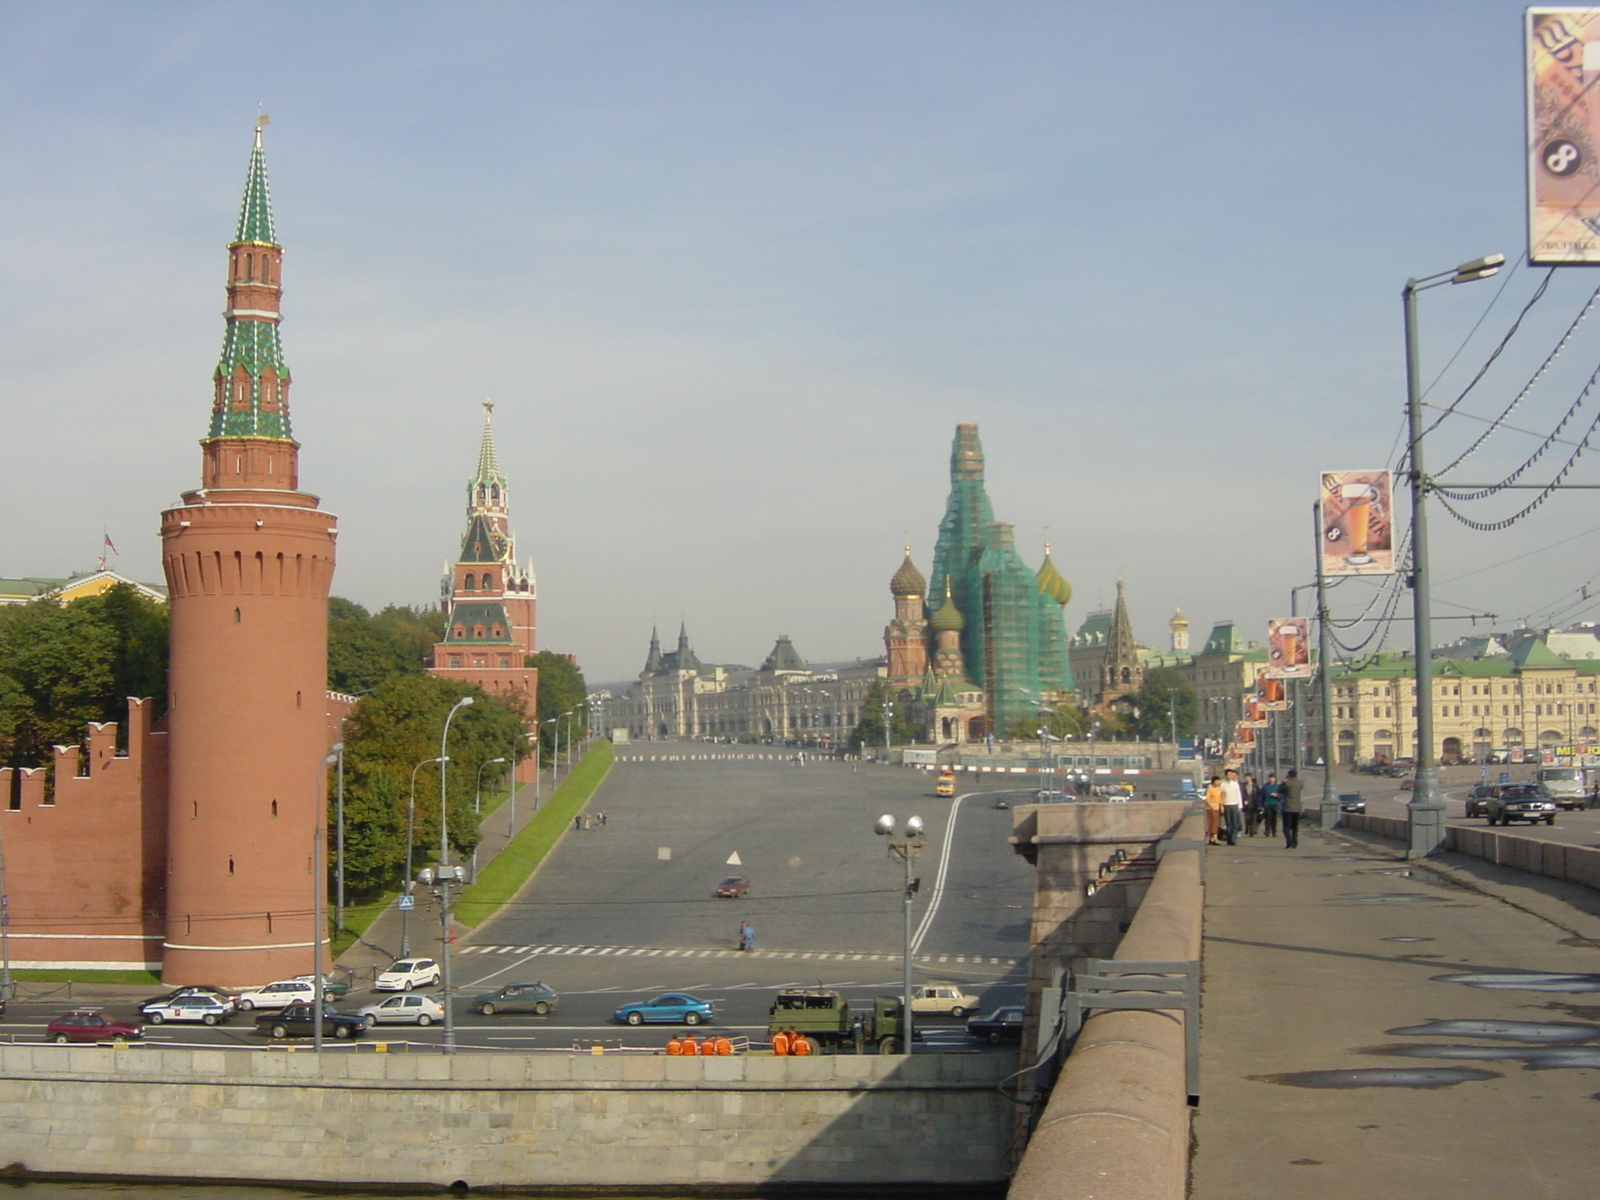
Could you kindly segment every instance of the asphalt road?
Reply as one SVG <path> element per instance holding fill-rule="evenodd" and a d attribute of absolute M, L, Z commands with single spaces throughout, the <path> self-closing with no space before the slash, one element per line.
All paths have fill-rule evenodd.
<path fill-rule="evenodd" d="M 1505 828 L 1507 832 L 1519 832 L 1544 840 L 1600 847 L 1600 810 L 1579 809 L 1558 812 L 1554 826 L 1518 824 Z M 1399 779 L 1365 775 L 1340 775 L 1335 778 L 1339 792 L 1360 792 L 1367 803 L 1367 812 L 1377 816 L 1404 817 L 1411 792 L 1401 788 Z M 1466 799 L 1472 787 L 1486 780 L 1477 766 L 1444 768 L 1441 772 L 1441 790 L 1446 806 L 1446 821 L 1450 825 L 1487 826 L 1482 817 L 1468 819 L 1464 815 Z M 1497 783 L 1503 770 L 1514 783 L 1533 782 L 1535 767 L 1522 765 L 1500 766 L 1490 765 L 1487 782 Z M 1320 778 L 1307 790 L 1320 796 Z"/>
<path fill-rule="evenodd" d="M 606 813 L 606 825 L 568 831 L 525 891 L 496 918 L 454 947 L 455 984 L 462 1001 L 510 982 L 545 981 L 558 991 L 561 1003 L 551 1017 L 471 1015 L 458 1001 L 457 1041 L 463 1046 L 566 1048 L 598 1039 L 630 1046 L 661 1046 L 672 1028 L 629 1029 L 611 1020 L 616 1005 L 679 990 L 716 1003 L 715 1029 L 763 1039 L 772 991 L 785 986 L 827 986 L 859 1002 L 900 991 L 903 940 L 902 867 L 871 828 L 881 813 L 922 816 L 928 843 L 913 871 L 923 881 L 913 903 L 914 981 L 951 980 L 978 997 L 982 1012 L 1022 998 L 1034 872 L 1008 845 L 1012 813 L 994 807 L 997 796 L 1017 797 L 1018 790 L 975 787 L 952 798 L 934 798 L 930 773 L 819 760 L 797 767 L 779 759 L 739 759 L 740 747 L 660 744 L 627 748 L 586 811 Z M 147 1030 L 150 1042 L 261 1045 L 252 1019 L 240 1014 L 223 1028 L 165 1025 Z M 33 1041 L 67 1005 L 52 997 L 15 1002 L 0 1022 L 0 1036 Z M 921 1018 L 930 1046 L 974 1049 L 961 1020 Z M 440 1027 L 384 1026 L 368 1036 L 431 1045 L 442 1039 Z M 102 988 L 93 994 L 113 1013 L 130 1016 L 147 991 Z M 715 900 L 711 891 L 727 875 L 745 875 L 752 891 L 740 900 Z M 741 919 L 756 926 L 756 951 L 746 954 L 735 948 Z M 337 1006 L 350 1012 L 376 997 L 354 992 Z M 710 755 L 670 762 L 667 755 Z"/>

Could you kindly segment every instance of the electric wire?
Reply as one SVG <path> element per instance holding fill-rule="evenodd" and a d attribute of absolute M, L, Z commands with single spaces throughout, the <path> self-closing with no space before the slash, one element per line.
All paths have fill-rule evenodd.
<path fill-rule="evenodd" d="M 1534 308 L 1545 295 L 1557 269 L 1552 266 L 1501 339 L 1475 374 L 1452 402 L 1424 433 L 1431 433 L 1445 420 L 1449 417 L 1460 404 L 1474 389 L 1502 354 L 1516 335 L 1529 312 Z M 1544 365 L 1548 366 L 1566 340 L 1565 336 L 1558 344 L 1557 348 L 1546 360 Z M 1579 314 L 1579 322 L 1587 312 L 1589 305 Z M 1600 297 L 1600 288 L 1594 294 Z M 1594 304 L 1594 297 L 1591 297 L 1590 305 Z M 1576 328 L 1578 322 L 1574 322 L 1572 328 Z M 1572 332 L 1570 328 L 1567 337 Z"/>

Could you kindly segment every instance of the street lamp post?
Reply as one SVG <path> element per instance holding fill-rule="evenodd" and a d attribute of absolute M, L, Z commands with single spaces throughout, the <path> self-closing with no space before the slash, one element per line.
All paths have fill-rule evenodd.
<path fill-rule="evenodd" d="M 484 768 L 490 765 L 503 764 L 509 760 L 502 756 L 487 760 L 480 765 L 476 772 L 474 810 L 475 815 L 481 812 L 481 787 L 482 775 Z M 477 853 L 477 846 L 475 841 L 472 854 L 471 871 L 472 878 L 476 881 Z M 514 768 L 513 770 L 513 785 L 514 790 Z"/>
<path fill-rule="evenodd" d="M 459 711 L 474 704 L 474 696 L 468 695 L 460 698 L 446 716 L 441 737 L 439 878 L 441 903 L 441 953 L 444 1018 L 444 1053 L 453 1054 L 455 1049 L 450 941 L 451 934 L 450 915 L 451 883 L 446 880 L 452 873 L 449 863 L 447 809 L 448 757 L 446 753 L 446 744 L 452 720 Z M 458 885 L 461 881 L 462 870 L 458 867 L 453 870 L 453 881 Z"/>
<path fill-rule="evenodd" d="M 325 835 L 324 822 L 319 819 L 314 830 L 313 841 L 313 922 L 312 935 L 313 957 L 313 1050 L 319 1055 L 323 1049 L 323 1008 L 325 1001 L 325 991 L 323 975 L 322 944 L 324 933 L 324 893 L 326 881 L 324 841 Z"/>
<path fill-rule="evenodd" d="M 891 814 L 883 814 L 874 825 L 874 832 L 888 839 L 887 845 L 890 856 L 900 858 L 904 866 L 903 907 L 904 911 L 903 987 L 901 1033 L 906 1054 L 911 1054 L 913 1045 L 912 946 L 912 899 L 921 881 L 911 878 L 912 864 L 926 846 L 924 824 L 920 817 L 915 815 L 907 819 L 900 841 L 895 841 L 896 819 Z"/>
<path fill-rule="evenodd" d="M 335 929 L 342 930 L 345 904 L 345 875 L 344 856 L 345 834 L 344 793 L 344 744 L 342 740 L 333 746 L 326 760 L 329 765 L 337 763 L 336 844 L 335 876 L 336 880 L 335 915 Z"/>
<path fill-rule="evenodd" d="M 1417 858 L 1437 852 L 1444 840 L 1444 807 L 1440 792 L 1433 736 L 1430 573 L 1426 516 L 1426 497 L 1431 485 L 1424 466 L 1422 406 L 1419 352 L 1416 325 L 1416 293 L 1448 282 L 1456 285 L 1496 275 L 1505 256 L 1496 254 L 1466 262 L 1451 270 L 1420 278 L 1408 279 L 1402 290 L 1405 340 L 1409 450 L 1408 475 L 1411 486 L 1412 511 L 1411 515 L 1413 615 L 1417 725 L 1416 782 L 1408 806 L 1408 858 Z"/>
<path fill-rule="evenodd" d="M 410 957 L 409 927 L 412 898 L 412 857 L 413 853 L 416 782 L 417 773 L 425 765 L 440 763 L 442 772 L 447 759 L 441 758 L 431 758 L 418 763 L 413 769 L 408 802 L 405 870 L 403 880 L 403 893 L 401 903 L 402 926 L 400 958 Z"/>

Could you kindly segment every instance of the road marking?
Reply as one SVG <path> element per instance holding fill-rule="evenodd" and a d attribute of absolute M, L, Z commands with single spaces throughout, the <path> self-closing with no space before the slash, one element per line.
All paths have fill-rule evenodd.
<path fill-rule="evenodd" d="M 786 951 L 770 950 L 742 952 L 727 949 L 686 947 L 677 948 L 562 945 L 528 945 L 465 945 L 458 953 L 485 956 L 520 956 L 519 961 L 541 956 L 644 957 L 678 957 L 686 959 L 727 958 L 795 959 L 820 962 L 899 962 L 903 955 L 847 951 Z M 965 954 L 914 955 L 912 961 L 920 963 L 1016 966 L 1024 959 Z"/>

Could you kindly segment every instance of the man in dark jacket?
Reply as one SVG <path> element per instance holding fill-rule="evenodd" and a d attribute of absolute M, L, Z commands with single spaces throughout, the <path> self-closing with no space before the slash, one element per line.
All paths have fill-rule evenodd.
<path fill-rule="evenodd" d="M 1297 770 L 1290 769 L 1279 789 L 1281 798 L 1283 829 L 1287 849 L 1298 848 L 1298 828 L 1303 807 L 1302 802 L 1303 782 L 1299 779 Z"/>

